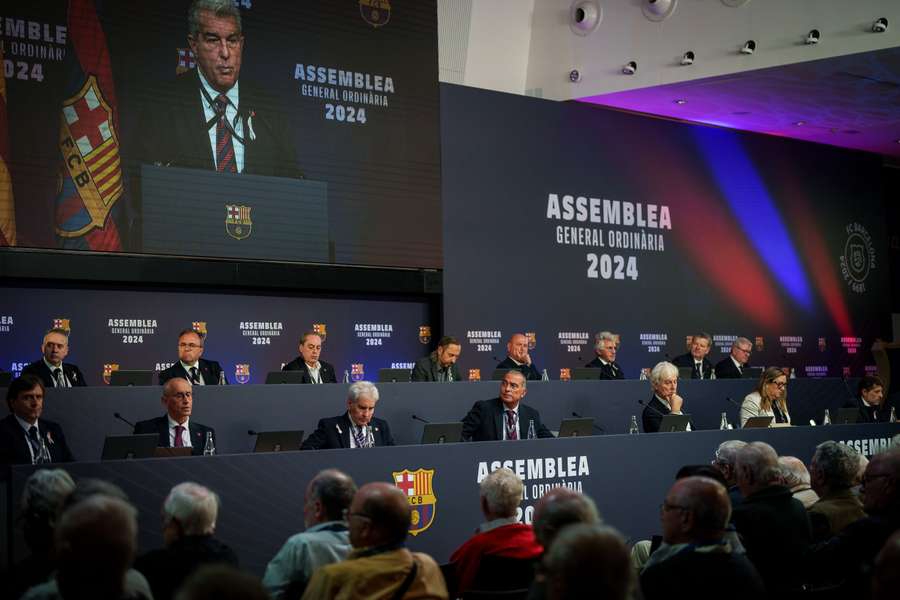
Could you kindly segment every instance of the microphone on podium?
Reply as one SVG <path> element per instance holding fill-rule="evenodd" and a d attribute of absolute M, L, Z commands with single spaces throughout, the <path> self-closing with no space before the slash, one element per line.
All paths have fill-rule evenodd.
<path fill-rule="evenodd" d="M 416 414 L 412 414 L 411 417 L 414 421 L 415 420 L 428 424 L 432 423 L 428 420 L 418 416 Z"/>
<path fill-rule="evenodd" d="M 592 420 L 592 424 L 593 428 L 601 432 L 601 433 L 605 433 L 605 431 L 603 427 L 596 425 L 593 421 L 593 417 Z M 587 418 L 582 415 L 572 410 L 571 414 L 573 417 L 580 418 Z"/>
<path fill-rule="evenodd" d="M 252 429 L 248 429 L 247 432 L 248 435 L 251 436 L 259 435 L 259 431 L 258 433 L 257 431 Z"/>
<path fill-rule="evenodd" d="M 649 409 L 654 412 L 658 415 L 662 417 L 666 417 L 666 413 L 664 413 L 654 407 L 650 404 L 643 401 L 644 400 L 639 398 L 638 403 L 642 406 Z"/>
<path fill-rule="evenodd" d="M 133 429 L 134 429 L 135 425 L 126 419 L 118 412 L 114 412 L 113 415 L 115 418 L 123 422 L 128 425 Z"/>

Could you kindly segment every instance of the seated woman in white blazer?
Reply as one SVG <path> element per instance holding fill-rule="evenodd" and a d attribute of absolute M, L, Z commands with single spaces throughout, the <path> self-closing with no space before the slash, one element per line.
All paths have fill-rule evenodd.
<path fill-rule="evenodd" d="M 744 398 L 740 412 L 740 422 L 742 428 L 749 418 L 759 416 L 773 416 L 775 423 L 790 424 L 791 421 L 786 402 L 788 378 L 780 367 L 768 367 L 764 371 L 760 379 L 756 390 Z"/>

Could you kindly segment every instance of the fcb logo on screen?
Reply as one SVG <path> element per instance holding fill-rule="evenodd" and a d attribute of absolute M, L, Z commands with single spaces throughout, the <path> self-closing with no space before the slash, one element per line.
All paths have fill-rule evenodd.
<path fill-rule="evenodd" d="M 760 352 L 764 351 L 764 339 L 762 336 L 758 336 L 756 337 L 755 338 L 755 344 L 754 342 L 755 351 Z"/>
<path fill-rule="evenodd" d="M 571 379 L 571 369 L 569 368 L 560 368 L 559 380 L 564 381 L 570 381 Z"/>
<path fill-rule="evenodd" d="M 52 327 L 56 329 L 62 329 L 67 332 L 71 332 L 70 319 L 66 318 L 54 318 L 52 321 Z"/>
<path fill-rule="evenodd" d="M 526 332 L 525 335 L 527 339 L 528 343 L 528 349 L 533 350 L 536 346 L 536 332 Z"/>
<path fill-rule="evenodd" d="M 192 322 L 192 329 L 197 333 L 202 336 L 207 335 L 207 323 L 200 321 Z"/>
<path fill-rule="evenodd" d="M 384 26 L 389 22 L 391 14 L 391 6 L 389 0 L 359 0 L 360 13 L 363 19 L 368 23 L 374 27 Z"/>
<path fill-rule="evenodd" d="M 431 340 L 431 326 L 419 326 L 419 340 L 421 344 L 428 344 Z"/>
<path fill-rule="evenodd" d="M 241 205 L 230 205 L 226 204 L 226 219 L 225 217 L 226 232 L 235 239 L 240 240 L 246 239 L 251 235 L 252 227 L 252 222 L 250 214 L 252 207 Z"/>
<path fill-rule="evenodd" d="M 436 497 L 433 490 L 433 479 L 435 470 L 419 469 L 413 471 L 405 469 L 398 472 L 392 472 L 394 483 L 405 495 L 412 509 L 410 520 L 409 533 L 415 536 L 428 529 L 434 520 L 436 507 Z"/>
<path fill-rule="evenodd" d="M 119 370 L 119 364 L 115 363 L 108 364 L 104 364 L 103 369 L 103 373 L 102 378 L 105 384 L 109 385 L 110 381 L 112 372 Z"/>
<path fill-rule="evenodd" d="M 326 328 L 326 323 L 316 323 L 312 325 L 312 331 L 318 334 L 323 342 L 325 341 L 327 335 Z"/>
<path fill-rule="evenodd" d="M 471 368 L 468 372 L 468 381 L 481 381 L 481 374 L 480 369 L 476 368 Z"/>
<path fill-rule="evenodd" d="M 177 61 L 176 62 L 176 75 L 180 75 L 196 67 L 196 63 L 195 56 L 189 48 L 176 48 Z"/>
<path fill-rule="evenodd" d="M 687 335 L 685 338 L 686 349 L 690 351 L 693 341 L 693 335 Z"/>
<path fill-rule="evenodd" d="M 250 364 L 235 364 L 235 378 L 237 382 L 241 384 L 247 384 L 250 380 Z"/>
<path fill-rule="evenodd" d="M 818 348 L 820 352 L 825 352 L 827 349 L 826 338 L 824 337 L 819 337 L 818 340 Z"/>
<path fill-rule="evenodd" d="M 363 363 L 352 363 L 351 366 L 351 379 L 354 381 L 359 381 L 363 379 L 365 375 Z"/>

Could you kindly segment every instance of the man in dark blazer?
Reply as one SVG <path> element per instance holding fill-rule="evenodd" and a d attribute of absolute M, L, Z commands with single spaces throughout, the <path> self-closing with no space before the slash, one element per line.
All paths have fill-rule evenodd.
<path fill-rule="evenodd" d="M 174 377 L 186 379 L 194 385 L 212 385 L 227 384 L 227 379 L 218 362 L 202 359 L 204 344 L 204 336 L 192 329 L 186 329 L 179 332 L 178 343 L 178 351 L 179 361 L 159 373 L 159 382 L 161 386 Z"/>
<path fill-rule="evenodd" d="M 172 84 L 156 86 L 147 96 L 147 106 L 143 109 L 140 140 L 142 159 L 153 164 L 238 173 L 300 178 L 302 174 L 296 164 L 296 155 L 291 136 L 292 132 L 275 101 L 240 77 L 244 39 L 240 11 L 229 3 L 215 11 L 192 8 L 189 20 L 190 29 L 187 41 L 196 59 L 197 68 L 182 74 Z"/>
<path fill-rule="evenodd" d="M 595 352 L 597 356 L 594 360 L 584 366 L 587 368 L 597 368 L 601 370 L 601 374 L 600 379 L 617 380 L 624 379 L 624 374 L 622 368 L 615 360 L 617 351 L 618 339 L 618 335 L 612 333 L 608 331 L 601 331 L 595 335 Z"/>
<path fill-rule="evenodd" d="M 301 383 L 310 383 L 314 384 L 325 383 L 337 383 L 335 371 L 332 365 L 319 359 L 321 353 L 323 340 L 320 334 L 311 330 L 302 335 L 299 345 L 299 356 L 282 367 L 282 371 L 301 371 Z"/>
<path fill-rule="evenodd" d="M 34 464 L 42 462 L 41 452 L 45 446 L 49 453 L 49 462 L 70 462 L 74 460 L 61 427 L 56 423 L 40 418 L 43 410 L 44 386 L 40 379 L 31 375 L 23 375 L 11 382 L 6 395 L 7 404 L 11 414 L 0 420 L 0 464 Z M 6 476 L 0 470 L 0 479 Z"/>
<path fill-rule="evenodd" d="M 411 375 L 411 381 L 436 382 L 450 382 L 462 380 L 456 363 L 461 351 L 461 345 L 454 337 L 444 336 L 439 342 L 436 350 L 429 355 L 421 358 L 416 362 Z"/>
<path fill-rule="evenodd" d="M 69 332 L 61 328 L 53 328 L 46 333 L 42 342 L 41 351 L 43 355 L 41 359 L 26 366 L 22 371 L 22 375 L 33 375 L 40 379 L 45 387 L 79 387 L 87 385 L 83 375 L 77 365 L 62 362 L 69 352 Z"/>
<path fill-rule="evenodd" d="M 857 423 L 870 423 L 887 422 L 890 417 L 890 408 L 885 401 L 883 380 L 877 376 L 866 375 L 862 377 L 858 385 L 858 393 L 855 400 L 848 400 L 845 404 L 846 408 L 858 407 Z"/>
<path fill-rule="evenodd" d="M 665 361 L 658 363 L 650 372 L 650 382 L 654 393 L 646 404 L 642 413 L 642 425 L 645 433 L 658 432 L 664 416 L 670 414 L 681 414 L 684 400 L 677 392 L 678 370 L 673 364 Z M 693 424 L 689 422 L 688 429 L 693 429 Z"/>
<path fill-rule="evenodd" d="M 468 441 L 520 440 L 528 438 L 530 424 L 534 423 L 534 435 L 539 438 L 550 438 L 554 437 L 541 421 L 539 411 L 520 402 L 527 392 L 527 380 L 519 370 L 511 370 L 506 373 L 501 381 L 499 398 L 476 402 L 463 420 L 462 439 Z"/>
<path fill-rule="evenodd" d="M 534 365 L 529 354 L 528 341 L 527 337 L 521 333 L 514 333 L 510 338 L 507 345 L 508 357 L 497 365 L 495 369 L 513 369 L 519 371 L 529 380 L 541 380 L 541 374 Z"/>
<path fill-rule="evenodd" d="M 737 379 L 743 377 L 743 370 L 749 367 L 749 361 L 753 347 L 751 341 L 744 337 L 739 337 L 733 342 L 730 354 L 715 366 L 715 375 L 716 379 L 727 379 L 732 378 Z"/>
<path fill-rule="evenodd" d="M 375 385 L 367 381 L 359 381 L 352 384 L 348 391 L 347 410 L 344 414 L 319 420 L 316 430 L 303 442 L 301 449 L 366 448 L 376 446 L 393 446 L 394 442 L 387 421 L 374 417 L 375 406 L 379 398 L 379 392 Z"/>
<path fill-rule="evenodd" d="M 196 422 L 190 419 L 192 412 L 192 386 L 188 380 L 180 377 L 170 379 L 164 384 L 161 402 L 166 411 L 166 415 L 135 423 L 134 434 L 146 434 L 155 433 L 159 435 L 158 447 L 191 447 L 191 455 L 203 455 L 207 433 L 211 433 L 215 443 L 215 433 L 214 429 Z"/>
<path fill-rule="evenodd" d="M 692 368 L 691 379 L 712 379 L 714 367 L 707 357 L 712 345 L 712 338 L 710 334 L 702 332 L 693 335 L 690 347 L 690 351 L 676 357 L 671 361 L 676 367 L 683 368 Z"/>

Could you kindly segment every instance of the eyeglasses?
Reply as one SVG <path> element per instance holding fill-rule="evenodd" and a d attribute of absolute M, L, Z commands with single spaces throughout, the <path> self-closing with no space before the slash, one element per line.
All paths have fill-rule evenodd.
<path fill-rule="evenodd" d="M 737 347 L 736 349 L 740 351 L 741 352 L 748 354 L 748 355 L 751 354 L 752 348 L 746 348 Z"/>
<path fill-rule="evenodd" d="M 192 350 L 204 347 L 201 345 L 196 344 L 192 343 L 180 343 L 178 344 L 179 348 L 187 348 Z"/>
<path fill-rule="evenodd" d="M 768 383 L 772 384 L 776 386 L 780 389 L 782 389 L 786 388 L 787 382 L 779 381 L 769 381 Z"/>

